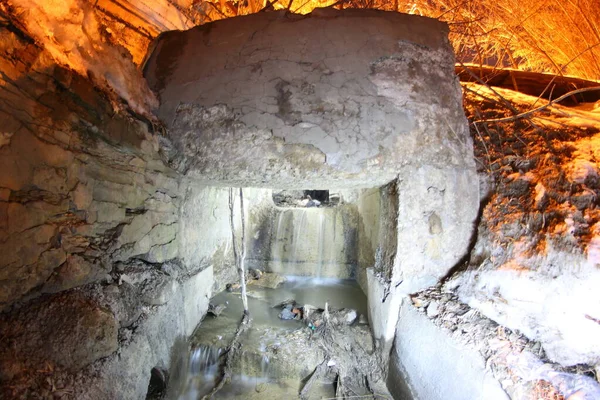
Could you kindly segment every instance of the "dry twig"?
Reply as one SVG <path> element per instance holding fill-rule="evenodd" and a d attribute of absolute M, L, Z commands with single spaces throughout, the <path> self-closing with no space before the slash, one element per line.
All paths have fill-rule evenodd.
<path fill-rule="evenodd" d="M 523 118 L 529 117 L 531 115 L 552 106 L 552 105 L 565 99 L 573 95 L 580 93 L 600 90 L 600 86 L 598 87 L 584 88 L 571 91 L 561 96 L 556 99 L 551 101 L 544 105 L 528 111 L 509 117 L 493 119 L 482 120 L 474 121 L 473 124 L 480 123 L 493 123 L 513 121 Z"/>

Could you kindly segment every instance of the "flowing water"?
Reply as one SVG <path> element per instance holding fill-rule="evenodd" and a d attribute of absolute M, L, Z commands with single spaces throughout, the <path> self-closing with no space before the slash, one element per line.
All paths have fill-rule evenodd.
<path fill-rule="evenodd" d="M 265 399 L 280 399 L 297 398 L 302 378 L 306 377 L 322 359 L 322 353 L 306 344 L 310 329 L 299 320 L 282 320 L 277 316 L 281 310 L 272 306 L 293 297 L 298 304 L 310 304 L 317 307 L 324 307 L 326 302 L 332 308 L 351 308 L 366 316 L 367 310 L 366 296 L 354 281 L 292 276 L 276 290 L 249 286 L 249 307 L 253 321 L 251 329 L 243 335 L 243 351 L 234 364 L 232 382 L 224 387 L 214 398 Z M 185 400 L 198 399 L 211 390 L 219 376 L 219 357 L 232 339 L 243 311 L 239 294 L 223 292 L 211 299 L 212 304 L 226 304 L 227 308 L 219 317 L 207 316 L 191 339 L 192 349 L 183 360 L 182 375 L 173 379 L 183 382 L 179 393 L 171 393 L 170 398 Z M 322 382 L 313 389 L 313 398 L 330 398 L 335 396 L 333 382 Z"/>
<path fill-rule="evenodd" d="M 323 350 L 309 342 L 313 331 L 301 321 L 279 319 L 280 309 L 273 306 L 293 298 L 299 306 L 308 305 L 323 309 L 326 304 L 332 309 L 355 309 L 359 315 L 367 316 L 367 299 L 355 281 L 339 279 L 352 277 L 353 266 L 352 249 L 348 247 L 348 231 L 344 225 L 348 220 L 341 208 L 281 208 L 273 223 L 273 234 L 270 251 L 270 259 L 258 264 L 260 269 L 270 270 L 286 277 L 287 281 L 274 290 L 254 285 L 248 285 L 248 299 L 252 322 L 252 328 L 243 334 L 241 351 L 234 360 L 232 382 L 219 391 L 214 398 L 265 399 L 280 399 L 297 398 L 302 379 L 307 377 L 324 358 Z M 175 371 L 180 371 L 172 377 L 174 382 L 169 398 L 185 400 L 198 399 L 211 390 L 220 376 L 220 366 L 225 350 L 233 338 L 243 312 L 240 295 L 223 291 L 211 299 L 211 303 L 228 305 L 219 317 L 207 316 L 191 338 L 191 350 L 182 357 Z M 335 396 L 333 382 L 322 381 L 310 392 L 317 398 L 331 398 Z M 367 324 L 357 325 L 356 330 L 361 338 L 366 338 L 365 347 L 373 344 Z"/>
<path fill-rule="evenodd" d="M 273 225 L 274 230 L 271 245 L 271 258 L 268 263 L 270 270 L 285 275 L 298 275 L 315 277 L 352 278 L 352 251 L 348 247 L 348 238 L 344 231 L 344 212 L 338 208 L 290 208 L 288 209 L 280 209 Z"/>

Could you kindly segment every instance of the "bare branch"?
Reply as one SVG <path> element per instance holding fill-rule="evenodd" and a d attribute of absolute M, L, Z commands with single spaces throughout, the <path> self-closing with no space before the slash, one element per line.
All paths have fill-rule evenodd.
<path fill-rule="evenodd" d="M 552 105 L 565 99 L 573 95 L 580 93 L 594 91 L 600 91 L 600 86 L 598 87 L 584 88 L 571 91 L 561 96 L 556 99 L 551 101 L 545 105 L 541 106 L 523 113 L 518 114 L 510 117 L 501 118 L 484 120 L 475 121 L 472 123 L 492 123 L 514 121 L 523 118 L 528 117 L 533 114 L 540 111 L 552 106 Z"/>

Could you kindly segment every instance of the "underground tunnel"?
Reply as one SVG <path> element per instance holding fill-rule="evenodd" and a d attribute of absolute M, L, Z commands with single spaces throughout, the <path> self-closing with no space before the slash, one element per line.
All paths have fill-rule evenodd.
<path fill-rule="evenodd" d="M 557 71 L 530 63 L 534 55 L 522 52 L 480 55 L 495 48 L 480 43 L 477 54 L 458 42 L 456 16 L 463 6 L 433 6 L 431 1 L 405 10 L 398 4 L 312 3 L 297 7 L 279 2 L 83 1 L 8 0 L 0 5 L 0 254 L 0 397 L 8 399 L 415 399 L 600 399 L 600 346 L 600 172 L 600 71 L 575 58 Z M 600 15 L 584 1 L 566 15 L 587 15 L 587 25 L 600 28 Z M 600 56 L 591 43 L 581 57 Z M 594 38 L 585 26 L 576 25 L 583 37 Z M 491 12 L 480 21 L 494 22 Z"/>

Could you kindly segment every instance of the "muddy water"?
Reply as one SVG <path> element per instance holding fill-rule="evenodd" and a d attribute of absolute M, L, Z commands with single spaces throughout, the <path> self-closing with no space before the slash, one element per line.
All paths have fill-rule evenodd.
<path fill-rule="evenodd" d="M 326 302 L 330 308 L 352 308 L 366 317 L 367 299 L 355 281 L 298 277 L 288 277 L 288 281 L 276 289 L 249 287 L 249 307 L 253 321 L 251 329 L 243 336 L 241 353 L 234 363 L 232 382 L 224 387 L 214 398 L 263 399 L 290 399 L 297 398 L 302 379 L 309 375 L 323 357 L 321 350 L 310 344 L 311 330 L 300 321 L 286 321 L 278 318 L 280 310 L 272 306 L 289 299 L 295 299 L 299 305 L 309 304 L 318 307 L 324 307 Z M 208 315 L 198 328 L 191 339 L 191 351 L 183 356 L 178 367 L 179 376 L 172 376 L 175 383 L 168 398 L 187 400 L 196 400 L 211 390 L 219 376 L 219 357 L 232 339 L 242 314 L 240 294 L 222 292 L 210 300 L 214 304 L 226 304 L 227 308 L 218 318 Z M 325 380 L 311 390 L 312 398 L 318 399 L 336 397 L 333 382 Z M 366 325 L 356 329 L 368 330 Z"/>

